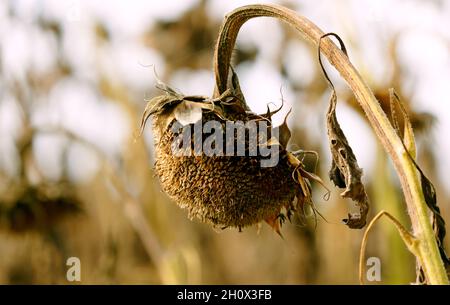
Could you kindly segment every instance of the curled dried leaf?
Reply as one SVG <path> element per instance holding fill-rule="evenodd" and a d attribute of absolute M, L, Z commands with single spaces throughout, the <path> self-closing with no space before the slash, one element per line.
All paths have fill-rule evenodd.
<path fill-rule="evenodd" d="M 320 55 L 320 42 L 319 43 L 319 60 L 322 70 L 332 89 L 332 94 L 330 100 L 330 104 L 327 113 L 327 127 L 328 135 L 332 157 L 332 164 L 329 176 L 336 186 L 346 189 L 340 195 L 345 198 L 350 198 L 356 202 L 359 208 L 359 214 L 348 214 L 348 219 L 343 220 L 346 225 L 350 228 L 359 229 L 365 227 L 369 206 L 368 197 L 361 179 L 362 177 L 362 170 L 358 165 L 357 160 L 340 126 L 336 116 L 337 95 L 334 86 L 328 76 L 323 66 Z M 329 33 L 322 36 L 320 41 L 325 37 L 332 35 L 338 39 L 341 45 L 342 50 L 346 55 L 345 47 L 339 36 L 333 33 Z"/>
<path fill-rule="evenodd" d="M 168 95 L 163 95 L 155 97 L 148 101 L 142 116 L 140 126 L 140 135 L 141 135 L 146 125 L 146 123 L 151 116 L 157 114 L 162 114 L 163 110 L 168 109 L 177 105 L 182 101 L 178 96 L 174 96 L 170 94 L 166 94 Z"/>
<path fill-rule="evenodd" d="M 358 203 L 360 214 L 349 214 L 349 218 L 343 221 L 351 228 L 361 228 L 365 226 L 366 222 L 366 217 L 369 209 L 368 198 L 361 180 L 362 172 L 358 165 L 357 160 L 337 120 L 335 110 L 337 98 L 334 89 L 327 115 L 327 126 L 331 152 L 332 156 L 332 167 L 330 171 L 330 178 L 338 187 L 346 189 L 341 193 L 341 197 L 350 198 Z"/>

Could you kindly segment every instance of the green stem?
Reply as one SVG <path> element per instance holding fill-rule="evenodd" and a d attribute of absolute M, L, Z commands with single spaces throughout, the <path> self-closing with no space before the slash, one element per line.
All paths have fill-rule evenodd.
<path fill-rule="evenodd" d="M 385 151 L 390 155 L 400 179 L 412 224 L 414 236 L 418 241 L 418 253 L 417 258 L 424 269 L 428 284 L 449 284 L 446 272 L 440 256 L 437 244 L 430 221 L 427 208 L 416 169 L 390 122 L 370 89 L 346 56 L 328 37 L 321 41 L 321 52 L 336 69 L 348 84 L 366 115 Z M 227 15 L 222 25 L 215 51 L 214 65 L 216 81 L 215 95 L 223 93 L 226 89 L 232 51 L 240 28 L 248 20 L 257 17 L 272 17 L 280 19 L 297 29 L 307 41 L 318 47 L 320 38 L 324 33 L 313 23 L 304 17 L 299 15 L 294 11 L 278 5 L 250 5 L 238 8 Z"/>

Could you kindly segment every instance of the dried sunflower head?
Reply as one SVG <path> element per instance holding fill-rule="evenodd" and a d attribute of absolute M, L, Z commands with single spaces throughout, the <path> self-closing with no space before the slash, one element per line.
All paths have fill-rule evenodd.
<path fill-rule="evenodd" d="M 273 129 L 271 117 L 275 113 L 269 111 L 264 115 L 258 115 L 248 110 L 242 96 L 234 89 L 228 90 L 215 100 L 199 96 L 184 96 L 164 85 L 165 94 L 151 99 L 147 105 L 141 123 L 141 131 L 148 118 L 152 118 L 152 127 L 155 140 L 156 159 L 155 170 L 164 191 L 181 207 L 187 210 L 190 218 L 196 218 L 221 228 L 230 227 L 240 228 L 258 223 L 264 220 L 278 232 L 286 215 L 289 219 L 294 210 L 303 211 L 303 205 L 310 201 L 310 187 L 307 177 L 315 179 L 315 176 L 305 171 L 299 159 L 285 149 L 290 136 L 286 123 L 279 127 Z M 268 164 L 269 160 L 276 161 Z"/>

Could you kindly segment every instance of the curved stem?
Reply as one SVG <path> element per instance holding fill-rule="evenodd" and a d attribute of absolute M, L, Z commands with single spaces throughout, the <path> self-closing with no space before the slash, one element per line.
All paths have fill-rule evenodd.
<path fill-rule="evenodd" d="M 429 284 L 449 284 L 444 266 L 440 256 L 437 244 L 428 215 L 428 210 L 424 198 L 416 168 L 409 158 L 404 146 L 372 92 L 347 57 L 328 37 L 321 41 L 321 52 L 335 68 L 350 87 L 368 119 L 382 145 L 393 161 L 396 170 L 399 176 L 406 201 L 413 228 L 413 232 L 418 241 L 418 250 L 421 255 L 417 258 L 422 266 Z M 241 6 L 226 16 L 221 28 L 215 50 L 214 63 L 216 81 L 215 96 L 223 93 L 226 89 L 232 51 L 240 28 L 249 19 L 257 17 L 273 17 L 282 20 L 297 29 L 304 39 L 318 47 L 320 38 L 324 33 L 311 21 L 293 11 L 278 5 L 258 5 Z"/>
<path fill-rule="evenodd" d="M 420 254 L 417 250 L 417 241 L 415 237 L 409 233 L 397 219 L 389 213 L 383 210 L 382 210 L 371 220 L 363 236 L 362 243 L 360 248 L 359 269 L 359 278 L 360 284 L 364 285 L 364 279 L 363 275 L 364 271 L 364 265 L 365 251 L 368 239 L 368 235 L 374 225 L 382 216 L 386 216 L 394 225 L 403 241 L 411 253 L 413 253 L 417 258 Z"/>
<path fill-rule="evenodd" d="M 220 30 L 218 40 L 215 48 L 214 59 L 214 65 L 216 84 L 216 93 L 221 94 L 226 90 L 229 69 L 232 52 L 235 44 L 240 27 L 248 20 L 257 17 L 272 17 L 280 19 L 297 29 L 303 35 L 306 40 L 317 45 L 320 37 L 324 34 L 317 26 L 307 19 L 298 15 L 296 12 L 277 5 L 249 5 L 238 8 L 226 15 Z M 331 41 L 328 39 L 322 43 L 329 48 Z"/>

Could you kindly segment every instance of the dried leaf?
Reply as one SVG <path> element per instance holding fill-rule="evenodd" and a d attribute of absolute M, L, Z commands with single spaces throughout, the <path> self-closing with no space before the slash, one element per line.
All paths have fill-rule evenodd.
<path fill-rule="evenodd" d="M 359 214 L 348 214 L 348 219 L 344 219 L 344 223 L 350 228 L 355 228 L 359 229 L 364 227 L 366 223 L 366 219 L 369 208 L 368 196 L 365 191 L 364 186 L 361 180 L 362 175 L 362 171 L 358 165 L 357 160 L 338 122 L 336 115 L 337 96 L 334 86 L 328 76 L 323 66 L 320 55 L 320 41 L 327 36 L 332 35 L 338 39 L 341 45 L 341 49 L 346 55 L 345 47 L 341 39 L 335 33 L 329 33 L 324 35 L 320 38 L 318 51 L 319 53 L 319 60 L 322 70 L 332 89 L 332 94 L 330 100 L 330 104 L 327 113 L 327 127 L 331 153 L 332 155 L 332 166 L 328 176 L 338 187 L 346 189 L 340 195 L 345 198 L 350 198 L 356 202 L 359 207 Z"/>
<path fill-rule="evenodd" d="M 446 253 L 444 246 L 444 241 L 446 233 L 445 221 L 440 213 L 440 209 L 437 204 L 437 200 L 435 187 L 425 175 L 420 167 L 415 160 L 416 154 L 415 140 L 411 122 L 410 121 L 407 111 L 393 88 L 389 90 L 391 106 L 391 112 L 394 112 L 394 101 L 398 105 L 401 110 L 403 116 L 404 124 L 403 137 L 400 133 L 399 135 L 402 139 L 402 143 L 409 157 L 420 174 L 420 178 L 421 186 L 425 201 L 428 207 L 431 211 L 433 215 L 433 221 L 432 225 L 438 245 L 441 257 L 446 267 L 450 269 L 450 260 Z M 424 282 L 425 279 L 422 267 L 419 266 L 418 271 L 419 275 L 418 278 L 420 282 Z M 393 114 L 393 125 L 398 126 L 398 122 Z M 396 129 L 399 134 L 400 132 L 398 127 Z"/>
<path fill-rule="evenodd" d="M 279 141 L 282 146 L 282 147 L 286 148 L 289 141 L 291 137 L 291 132 L 287 124 L 287 119 L 292 110 L 291 108 L 288 113 L 286 115 L 284 119 L 283 124 L 275 128 L 275 130 L 278 134 Z"/>
<path fill-rule="evenodd" d="M 143 113 L 140 125 L 140 133 L 141 135 L 145 127 L 146 123 L 150 116 L 155 114 L 159 114 L 165 109 L 167 109 L 178 104 L 182 101 L 179 97 L 167 94 L 167 95 L 158 96 L 151 99 L 147 104 Z"/>
<path fill-rule="evenodd" d="M 360 208 L 361 215 L 349 215 L 349 220 L 344 220 L 349 227 L 354 228 L 360 228 L 364 227 L 368 210 L 368 198 L 361 180 L 362 175 L 362 171 L 359 167 L 355 156 L 337 120 L 335 110 L 337 99 L 334 89 L 327 115 L 327 126 L 331 152 L 333 161 L 330 173 L 330 178 L 336 185 L 346 189 L 341 194 L 342 197 L 350 198 L 357 202 Z"/>
<path fill-rule="evenodd" d="M 399 106 L 403 116 L 404 120 L 403 138 L 403 142 L 406 148 L 413 158 L 416 158 L 416 150 L 415 139 L 413 130 L 411 122 L 407 112 L 403 104 L 400 100 L 397 94 L 394 89 L 395 88 L 390 88 L 389 91 L 391 112 L 392 114 L 392 119 L 394 127 L 397 131 L 400 137 L 400 129 L 398 125 L 398 120 L 396 118 L 394 100 L 398 106 Z"/>

